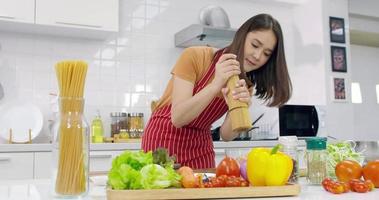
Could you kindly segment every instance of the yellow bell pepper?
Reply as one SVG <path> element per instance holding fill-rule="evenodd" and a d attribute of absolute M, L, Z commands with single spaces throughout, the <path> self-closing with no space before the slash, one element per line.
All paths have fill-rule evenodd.
<path fill-rule="evenodd" d="M 249 152 L 247 160 L 247 174 L 249 182 L 254 186 L 280 186 L 286 184 L 292 172 L 293 168 L 293 162 L 291 157 L 279 151 L 280 144 L 271 149 L 267 148 L 254 148 Z"/>

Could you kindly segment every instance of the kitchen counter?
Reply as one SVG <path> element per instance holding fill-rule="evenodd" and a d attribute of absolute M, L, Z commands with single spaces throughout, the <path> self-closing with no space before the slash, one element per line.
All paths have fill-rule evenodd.
<path fill-rule="evenodd" d="M 0 152 L 49 152 L 52 148 L 52 144 L 44 143 L 39 144 L 0 144 Z M 248 148 L 260 146 L 271 147 L 269 146 L 274 146 L 277 144 L 277 140 L 257 140 L 255 141 L 229 141 L 231 142 L 215 141 L 214 144 L 214 148 Z M 134 150 L 140 150 L 140 142 L 133 142 L 128 143 L 108 143 L 90 144 L 90 151 L 108 151 L 127 150 L 125 149 Z M 300 141 L 300 145 L 305 145 L 305 141 Z"/>
<path fill-rule="evenodd" d="M 0 181 L 0 200 L 11 200 L 15 199 L 20 200 L 26 199 L 31 200 L 43 200 L 52 199 L 49 195 L 51 184 L 50 179 L 37 179 L 33 180 L 4 181 Z M 259 199 L 266 200 L 272 199 L 293 200 L 326 200 L 324 199 L 332 200 L 336 199 L 351 200 L 363 199 L 367 200 L 371 200 L 378 199 L 379 193 L 379 189 L 366 193 L 359 193 L 351 192 L 337 195 L 327 192 L 320 186 L 312 186 L 306 185 L 305 181 L 303 178 L 300 180 L 301 188 L 301 192 L 299 196 L 288 197 L 272 198 L 252 198 L 255 200 Z M 105 186 L 96 186 L 92 183 L 91 183 L 89 195 L 84 199 L 105 200 L 106 196 Z M 249 199 L 248 197 L 243 199 Z"/>

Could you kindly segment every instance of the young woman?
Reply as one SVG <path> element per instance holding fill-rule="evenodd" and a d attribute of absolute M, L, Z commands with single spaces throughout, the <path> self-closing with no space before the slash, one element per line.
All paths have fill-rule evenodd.
<path fill-rule="evenodd" d="M 268 14 L 260 14 L 249 19 L 238 29 L 232 43 L 227 47 L 219 50 L 208 47 L 192 47 L 185 49 L 172 70 L 172 77 L 163 95 L 157 103 L 152 104 L 152 115 L 147 124 L 142 140 L 142 148 L 146 151 L 154 150 L 159 147 L 163 147 L 169 150 L 170 155 L 176 155 L 178 163 L 195 169 L 215 167 L 215 155 L 210 130 L 212 123 L 224 115 L 228 110 L 225 96 L 228 92 L 232 92 L 233 98 L 243 102 L 250 103 L 252 94 L 267 101 L 268 106 L 280 106 L 290 99 L 292 87 L 287 68 L 284 51 L 282 30 L 278 21 Z M 224 141 L 233 140 L 240 133 L 232 131 L 230 118 L 227 113 L 225 120 L 220 129 L 220 135 Z M 231 75 L 239 75 L 240 79 L 234 91 L 228 91 L 225 85 Z"/>

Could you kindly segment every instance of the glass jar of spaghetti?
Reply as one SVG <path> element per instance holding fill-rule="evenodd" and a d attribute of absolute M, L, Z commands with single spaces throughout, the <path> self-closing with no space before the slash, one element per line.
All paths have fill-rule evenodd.
<path fill-rule="evenodd" d="M 54 188 L 53 195 L 58 198 L 75 198 L 84 196 L 88 193 L 89 185 L 88 173 L 89 151 L 89 127 L 83 115 L 84 102 L 84 98 L 68 97 L 60 97 L 59 100 L 60 105 L 59 116 L 56 126 L 56 131 L 53 138 L 53 179 Z"/>

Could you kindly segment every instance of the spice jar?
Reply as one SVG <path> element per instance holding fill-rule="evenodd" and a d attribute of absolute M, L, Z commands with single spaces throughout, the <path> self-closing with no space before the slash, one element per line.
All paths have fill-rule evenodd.
<path fill-rule="evenodd" d="M 119 112 L 113 112 L 110 114 L 111 118 L 111 137 L 114 137 L 115 134 L 119 134 L 121 127 L 120 128 L 121 122 L 121 115 L 123 115 Z"/>
<path fill-rule="evenodd" d="M 281 136 L 283 137 L 279 137 L 278 143 L 282 145 L 282 152 L 288 155 L 292 158 L 293 164 L 293 169 L 288 181 L 290 183 L 296 183 L 298 182 L 299 172 L 299 168 L 298 149 L 297 151 L 298 144 L 298 140 L 296 136 Z"/>
<path fill-rule="evenodd" d="M 139 113 L 138 116 L 138 131 L 139 137 L 142 137 L 142 135 L 144 128 L 144 117 L 143 113 Z"/>
<path fill-rule="evenodd" d="M 130 137 L 133 138 L 140 138 L 143 132 L 144 124 L 143 117 L 143 113 L 130 113 L 129 116 L 129 129 Z"/>
<path fill-rule="evenodd" d="M 326 167 L 326 156 L 327 158 L 326 144 L 327 138 L 323 137 L 314 137 L 310 138 L 306 138 L 306 147 L 307 169 L 307 179 L 308 183 L 313 184 L 317 184 L 317 185 L 321 184 L 322 180 L 326 178 L 327 174 Z"/>

